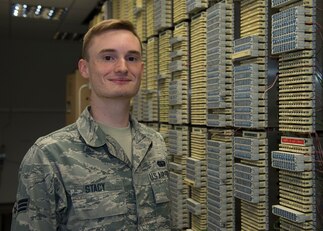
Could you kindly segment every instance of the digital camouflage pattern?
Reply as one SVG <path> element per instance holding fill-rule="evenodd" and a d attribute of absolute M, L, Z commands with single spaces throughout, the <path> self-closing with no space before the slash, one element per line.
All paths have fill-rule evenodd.
<path fill-rule="evenodd" d="M 75 123 L 37 140 L 27 153 L 22 162 L 19 172 L 19 183 L 16 201 L 13 211 L 12 230 L 35 230 L 39 231 L 62 230 L 170 230 L 170 210 L 168 186 L 168 174 L 166 158 L 166 147 L 161 135 L 155 131 L 139 123 L 135 119 L 131 119 L 133 142 L 133 159 L 132 164 L 118 143 L 111 137 L 105 135 L 91 116 L 87 107 Z"/>

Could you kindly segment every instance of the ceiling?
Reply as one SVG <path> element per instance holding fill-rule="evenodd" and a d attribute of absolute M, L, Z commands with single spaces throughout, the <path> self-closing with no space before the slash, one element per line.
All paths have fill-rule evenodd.
<path fill-rule="evenodd" d="M 88 24 L 84 23 L 92 14 L 98 10 L 100 5 L 105 1 L 99 0 L 0 0 L 0 38 L 30 40 L 53 40 L 54 36 L 57 32 L 62 33 L 75 34 L 73 33 L 83 34 L 88 28 Z M 42 19 L 32 19 L 12 17 L 10 13 L 11 7 L 13 3 L 18 3 L 32 5 L 36 6 L 40 4 L 43 6 L 48 7 L 68 8 L 67 12 L 61 21 L 53 21 Z"/>

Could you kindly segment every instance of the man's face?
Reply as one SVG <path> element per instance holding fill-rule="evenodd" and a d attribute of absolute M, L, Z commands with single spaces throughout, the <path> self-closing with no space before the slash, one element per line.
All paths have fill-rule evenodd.
<path fill-rule="evenodd" d="M 93 38 L 88 48 L 88 60 L 81 59 L 79 62 L 79 69 L 83 77 L 88 78 L 91 86 L 92 101 L 98 98 L 103 98 L 118 99 L 122 98 L 126 99 L 130 99 L 135 96 L 139 89 L 141 80 L 141 76 L 143 72 L 144 65 L 141 59 L 141 46 L 138 38 L 129 31 L 125 30 L 111 30 Z"/>

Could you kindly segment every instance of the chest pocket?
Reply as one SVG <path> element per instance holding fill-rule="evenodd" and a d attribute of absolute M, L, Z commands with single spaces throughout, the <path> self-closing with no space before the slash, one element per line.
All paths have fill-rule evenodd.
<path fill-rule="evenodd" d="M 90 192 L 86 192 L 76 193 L 73 195 L 71 195 L 71 198 L 74 209 L 75 215 L 78 219 L 83 220 L 102 218 L 115 216 L 125 214 L 127 213 L 127 208 L 124 188 L 121 180 L 120 182 L 112 187 L 105 187 L 105 189 L 101 191 L 90 190 Z"/>
<path fill-rule="evenodd" d="M 170 219 L 170 210 L 168 182 L 168 178 L 153 181 L 152 182 L 147 174 L 138 174 L 134 179 L 137 201 L 137 209 L 139 225 L 147 226 L 151 230 L 160 230 L 161 227 L 168 227 L 168 222 Z"/>
<path fill-rule="evenodd" d="M 167 181 L 163 181 L 163 182 L 156 183 L 152 183 L 151 185 L 154 197 L 155 203 L 158 204 L 165 203 L 170 201 L 169 198 L 168 186 Z"/>

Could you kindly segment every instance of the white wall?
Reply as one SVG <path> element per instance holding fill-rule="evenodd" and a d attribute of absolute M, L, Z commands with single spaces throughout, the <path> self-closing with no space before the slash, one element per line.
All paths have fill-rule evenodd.
<path fill-rule="evenodd" d="M 4 144 L 7 157 L 0 169 L 0 203 L 12 203 L 15 199 L 18 178 L 17 174 L 20 163 L 24 155 L 37 138 L 61 127 L 65 125 L 65 78 L 67 74 L 72 72 L 76 69 L 78 59 L 81 53 L 81 42 L 51 41 L 41 41 L 5 40 L 0 40 L 0 145 Z"/>

